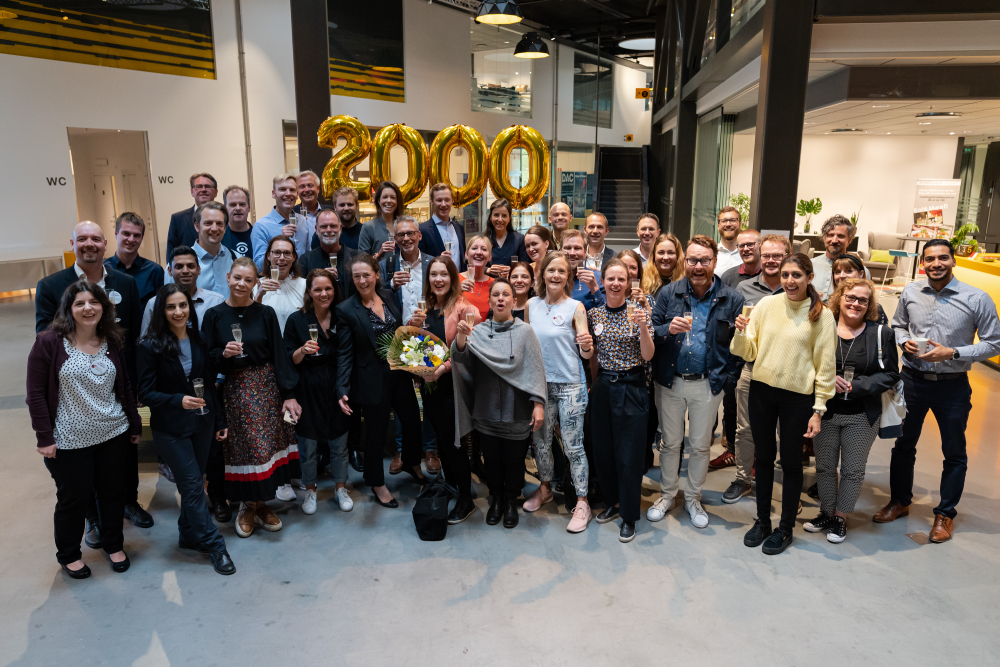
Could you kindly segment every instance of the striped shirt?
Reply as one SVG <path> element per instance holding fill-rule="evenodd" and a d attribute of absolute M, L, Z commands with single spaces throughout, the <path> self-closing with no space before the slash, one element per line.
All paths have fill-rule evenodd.
<path fill-rule="evenodd" d="M 903 291 L 892 323 L 897 344 L 901 346 L 911 338 L 922 337 L 958 351 L 961 358 L 937 362 L 922 361 L 904 352 L 903 365 L 916 371 L 939 374 L 969 371 L 973 362 L 984 360 L 1000 354 L 1000 322 L 994 302 L 985 291 L 964 283 L 954 278 L 939 292 L 935 291 L 926 280 L 909 284 Z M 974 341 L 977 333 L 980 341 Z"/>

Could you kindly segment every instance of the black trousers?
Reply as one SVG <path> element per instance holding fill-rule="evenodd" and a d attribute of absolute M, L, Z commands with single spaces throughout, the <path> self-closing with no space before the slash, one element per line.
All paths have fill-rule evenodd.
<path fill-rule="evenodd" d="M 610 382 L 599 374 L 591 390 L 589 403 L 593 408 L 591 424 L 594 443 L 594 460 L 604 500 L 609 507 L 618 503 L 621 519 L 633 523 L 639 519 L 642 477 L 644 472 L 649 394 L 643 374 L 630 381 Z"/>
<path fill-rule="evenodd" d="M 122 481 L 123 504 L 136 503 L 139 483 L 137 446 L 127 439 L 122 453 L 121 472 Z M 89 501 L 85 514 L 87 519 L 95 522 L 98 518 L 98 510 L 96 497 L 92 497 Z"/>
<path fill-rule="evenodd" d="M 446 481 L 457 488 L 460 500 L 471 499 L 471 471 L 469 459 L 464 449 L 455 446 L 455 416 L 454 391 L 450 376 L 446 376 L 431 393 L 423 387 L 421 391 L 424 409 L 425 422 L 429 421 L 437 438 L 437 450 L 440 456 Z"/>
<path fill-rule="evenodd" d="M 723 426 L 724 432 L 727 442 L 727 452 L 735 455 L 735 443 L 737 423 L 737 403 L 735 387 L 724 389 L 723 403 Z"/>
<path fill-rule="evenodd" d="M 495 499 L 516 500 L 520 495 L 525 482 L 525 470 L 524 461 L 530 439 L 513 440 L 480 433 L 479 437 L 483 455 L 486 480 L 490 495 Z"/>
<path fill-rule="evenodd" d="M 655 407 L 655 402 L 654 383 L 650 382 L 648 386 L 649 397 L 648 399 L 650 408 L 648 411 L 646 433 L 646 446 L 644 454 L 644 471 L 648 471 L 653 466 L 654 460 L 654 448 L 656 445 L 656 433 L 659 426 L 658 417 L 658 411 Z"/>
<path fill-rule="evenodd" d="M 123 519 L 124 507 L 123 478 L 128 476 L 123 472 L 127 449 L 135 449 L 127 432 L 107 441 L 93 446 L 77 449 L 58 449 L 54 458 L 45 458 L 44 462 L 56 485 L 57 502 L 54 513 L 54 526 L 57 560 L 60 564 L 69 564 L 82 558 L 80 545 L 84 532 L 84 520 L 95 497 L 103 549 L 110 554 L 123 550 Z"/>
<path fill-rule="evenodd" d="M 218 531 L 206 505 L 203 481 L 214 439 L 213 424 L 208 416 L 198 424 L 198 430 L 189 437 L 179 438 L 153 430 L 153 441 L 158 453 L 172 470 L 181 499 L 180 515 L 178 521 L 179 536 L 186 542 L 198 545 L 210 553 L 217 553 L 226 549 L 225 541 Z"/>
<path fill-rule="evenodd" d="M 384 370 L 382 379 L 383 383 L 382 400 L 379 404 L 356 404 L 364 419 L 366 428 L 364 477 L 365 483 L 371 487 L 383 486 L 385 482 L 383 452 L 390 410 L 394 411 L 396 419 L 401 421 L 403 429 L 402 458 L 404 469 L 411 470 L 421 462 L 422 456 L 420 413 L 412 383 L 412 376 L 404 371 L 392 371 Z"/>
<path fill-rule="evenodd" d="M 750 385 L 748 401 L 749 420 L 755 446 L 756 464 L 756 495 L 758 518 L 762 523 L 770 525 L 771 505 L 773 493 L 774 466 L 777 450 L 776 429 L 780 429 L 780 457 L 783 479 L 781 516 L 779 526 L 788 534 L 792 533 L 801 495 L 803 478 L 802 461 L 802 441 L 813 413 L 814 396 L 777 388 L 753 379 Z"/>
<path fill-rule="evenodd" d="M 214 505 L 226 500 L 225 487 L 225 464 L 223 443 L 212 438 L 209 447 L 205 469 L 207 484 L 207 493 Z"/>

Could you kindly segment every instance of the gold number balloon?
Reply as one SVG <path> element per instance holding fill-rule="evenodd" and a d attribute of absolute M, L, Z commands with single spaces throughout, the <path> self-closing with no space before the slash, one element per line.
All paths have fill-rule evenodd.
<path fill-rule="evenodd" d="M 521 210 L 530 206 L 541 200 L 547 190 L 549 173 L 549 150 L 541 134 L 532 128 L 522 125 L 516 125 L 501 131 L 494 140 L 489 152 L 489 185 L 496 198 L 504 198 L 511 202 L 514 209 Z M 516 148 L 521 148 L 527 151 L 529 158 L 528 180 L 524 186 L 516 188 L 511 185 L 509 178 L 510 153 Z"/>
<path fill-rule="evenodd" d="M 390 148 L 394 145 L 401 145 L 407 153 L 408 177 L 404 183 L 398 183 L 405 205 L 417 199 L 425 188 L 428 176 L 426 146 L 420 134 L 414 129 L 403 124 L 392 124 L 384 127 L 375 134 L 372 142 L 371 161 L 371 182 L 373 187 L 385 180 L 390 180 Z"/>
<path fill-rule="evenodd" d="M 488 181 L 487 162 L 489 152 L 484 139 L 478 131 L 466 125 L 456 124 L 443 129 L 437 134 L 430 148 L 430 179 L 433 184 L 444 182 L 451 186 L 454 207 L 463 207 L 479 199 L 485 190 Z M 450 161 L 452 148 L 463 145 L 469 152 L 467 183 L 460 188 L 450 182 Z"/>
<path fill-rule="evenodd" d="M 335 190 L 345 186 L 353 188 L 357 192 L 359 201 L 369 201 L 371 197 L 371 184 L 367 182 L 350 180 L 349 173 L 350 169 L 361 162 L 370 152 L 372 143 L 369 131 L 358 119 L 345 115 L 338 115 L 329 118 L 321 124 L 318 133 L 318 146 L 335 149 L 339 138 L 345 138 L 348 144 L 329 160 L 323 171 L 322 178 L 322 194 L 325 199 L 331 199 Z"/>

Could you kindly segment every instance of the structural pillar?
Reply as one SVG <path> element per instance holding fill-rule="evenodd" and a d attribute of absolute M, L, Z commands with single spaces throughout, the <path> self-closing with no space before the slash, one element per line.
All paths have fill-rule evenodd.
<path fill-rule="evenodd" d="M 768 0 L 762 10 L 764 14 L 762 57 L 759 85 L 749 224 L 752 228 L 782 230 L 793 234 L 806 96 L 813 16 L 813 3 L 800 0 Z"/>
<path fill-rule="evenodd" d="M 320 175 L 331 156 L 331 149 L 318 147 L 317 133 L 321 124 L 330 116 L 331 108 L 327 4 L 325 0 L 290 0 L 298 150 L 300 171 L 311 170 Z"/>
<path fill-rule="evenodd" d="M 673 204 L 671 212 L 669 229 L 684 244 L 691 235 L 691 223 L 692 219 L 698 123 L 697 104 L 694 100 L 686 101 L 682 99 L 678 104 L 677 123 L 674 129 L 675 141 L 673 179 Z"/>

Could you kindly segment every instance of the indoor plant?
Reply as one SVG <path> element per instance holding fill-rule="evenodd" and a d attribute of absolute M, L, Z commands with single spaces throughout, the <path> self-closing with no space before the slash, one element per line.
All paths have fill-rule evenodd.
<path fill-rule="evenodd" d="M 803 230 L 806 234 L 810 233 L 810 223 L 812 215 L 820 214 L 822 207 L 822 201 L 818 198 L 810 200 L 800 200 L 797 205 L 796 210 L 797 215 L 806 217 L 806 219 Z"/>
<path fill-rule="evenodd" d="M 967 257 L 976 252 L 978 245 L 977 239 L 972 238 L 968 240 L 968 235 L 979 233 L 979 227 L 974 223 L 966 223 L 959 228 L 951 239 L 951 242 L 955 250 L 956 255 Z"/>
<path fill-rule="evenodd" d="M 739 213 L 741 221 L 741 229 L 745 229 L 748 227 L 749 215 L 750 198 L 747 194 L 740 192 L 742 193 L 732 194 L 729 197 L 729 205 L 737 209 Z"/>

